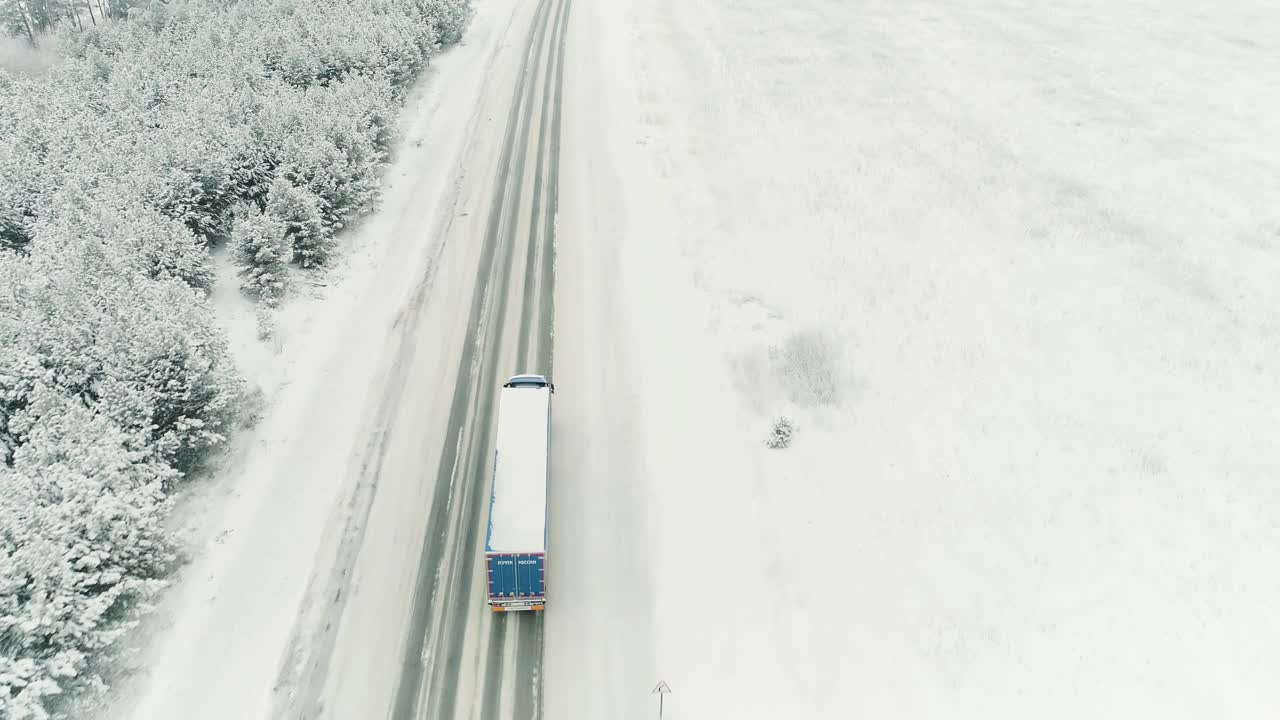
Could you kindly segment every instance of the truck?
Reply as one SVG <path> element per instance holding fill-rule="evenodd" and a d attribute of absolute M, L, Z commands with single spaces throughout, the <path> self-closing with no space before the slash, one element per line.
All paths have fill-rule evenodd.
<path fill-rule="evenodd" d="M 551 402 L 554 386 L 542 375 L 523 374 L 513 376 L 503 385 L 499 395 L 497 431 L 485 555 L 488 606 L 495 612 L 544 610 L 546 602 L 546 564 L 548 537 L 547 513 L 550 481 Z"/>

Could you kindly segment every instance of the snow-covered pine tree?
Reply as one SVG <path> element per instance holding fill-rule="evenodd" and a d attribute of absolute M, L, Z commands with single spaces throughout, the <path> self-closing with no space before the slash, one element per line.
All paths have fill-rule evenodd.
<path fill-rule="evenodd" d="M 243 289 L 270 306 L 279 302 L 286 291 L 288 264 L 292 257 L 292 247 L 283 222 L 272 215 L 263 213 L 252 205 L 240 204 L 235 211 L 231 234 L 231 242 Z"/>
<path fill-rule="evenodd" d="M 19 95 L 20 89 L 16 83 L 2 83 L 0 87 L 0 250 L 23 251 L 31 236 L 30 224 L 34 218 L 32 209 L 36 196 L 36 174 L 30 166 L 30 155 L 20 143 L 18 132 L 20 120 L 14 105 L 20 103 Z"/>
<path fill-rule="evenodd" d="M 0 610 L 0 712 L 7 709 L 10 717 L 46 717 L 43 700 L 47 696 L 101 685 L 89 671 L 88 659 L 108 648 L 129 626 L 137 606 L 155 592 L 175 557 L 162 527 L 166 505 L 163 489 L 176 472 L 149 458 L 142 441 L 120 430 L 113 420 L 47 384 L 37 383 L 26 406 L 12 420 L 27 441 L 14 453 L 12 466 L 0 468 Z"/>
<path fill-rule="evenodd" d="M 51 385 L 112 417 L 123 430 L 143 436 L 153 454 L 183 470 L 191 466 L 203 451 L 223 440 L 241 390 L 226 348 L 203 293 L 174 278 L 149 279 L 120 257 L 118 248 L 87 235 L 64 235 L 52 229 L 36 236 L 28 258 L 0 252 L 0 402 L 0 432 L 16 412 L 29 405 L 33 389 L 39 382 Z M 24 438 L 8 423 L 8 430 L 20 447 Z"/>
<path fill-rule="evenodd" d="M 19 252 L 23 251 L 30 239 L 30 217 L 25 214 L 17 199 L 13 197 L 14 185 L 7 182 L 2 168 L 0 168 L 0 250 Z"/>
<path fill-rule="evenodd" d="M 206 243 L 194 234 L 184 222 L 172 219 L 132 198 L 120 186 L 102 189 L 92 196 L 75 184 L 58 192 L 50 204 L 51 211 L 38 226 L 46 233 L 57 233 L 60 237 L 91 236 L 114 247 L 114 253 L 151 279 L 176 278 L 195 288 L 207 291 L 213 286 L 214 276 Z"/>
<path fill-rule="evenodd" d="M 298 187 L 283 178 L 276 178 L 271 184 L 266 203 L 266 213 L 282 223 L 293 250 L 293 261 L 306 269 L 324 264 L 329 259 L 332 239 L 331 232 L 325 227 L 319 208 L 320 200 L 307 189 Z"/>

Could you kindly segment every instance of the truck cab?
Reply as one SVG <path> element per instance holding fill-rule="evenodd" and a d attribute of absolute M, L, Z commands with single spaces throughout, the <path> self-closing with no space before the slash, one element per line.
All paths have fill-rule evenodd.
<path fill-rule="evenodd" d="M 534 374 L 520 374 L 511 376 L 503 386 L 505 388 L 531 387 L 538 388 L 548 388 L 554 393 L 554 385 L 547 380 L 545 376 Z"/>

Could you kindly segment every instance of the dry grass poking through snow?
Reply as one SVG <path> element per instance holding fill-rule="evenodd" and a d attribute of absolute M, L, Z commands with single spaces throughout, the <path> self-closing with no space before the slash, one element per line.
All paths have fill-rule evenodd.
<path fill-rule="evenodd" d="M 827 334 L 820 331 L 811 330 L 792 333 L 781 344 L 770 347 L 768 353 L 774 371 L 792 404 L 802 407 L 830 407 L 839 404 L 840 394 L 838 379 L 841 360 L 840 349 Z"/>

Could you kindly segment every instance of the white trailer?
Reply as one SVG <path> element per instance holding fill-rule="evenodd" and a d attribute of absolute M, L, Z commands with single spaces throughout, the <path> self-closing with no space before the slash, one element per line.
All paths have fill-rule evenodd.
<path fill-rule="evenodd" d="M 546 600 L 547 509 L 550 461 L 550 410 L 553 385 L 542 375 L 515 375 L 507 381 L 500 392 L 492 490 L 486 541 L 487 603 L 494 612 L 544 609 Z"/>

